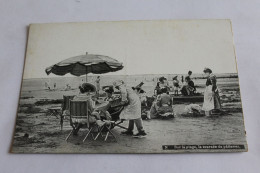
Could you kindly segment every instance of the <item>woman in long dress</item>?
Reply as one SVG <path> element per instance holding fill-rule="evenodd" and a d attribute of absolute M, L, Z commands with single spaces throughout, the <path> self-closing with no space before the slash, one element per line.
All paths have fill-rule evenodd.
<path fill-rule="evenodd" d="M 213 74 L 211 69 L 207 68 L 205 68 L 203 72 L 205 73 L 207 77 L 206 86 L 204 94 L 204 98 L 203 109 L 205 112 L 206 116 L 209 116 L 212 110 L 219 110 L 221 109 L 221 105 L 220 100 L 219 93 L 217 85 L 217 80 L 215 75 Z"/>
<path fill-rule="evenodd" d="M 95 82 L 96 82 L 96 92 L 99 97 L 100 85 L 100 76 L 98 76 Z"/>
<path fill-rule="evenodd" d="M 146 136 L 146 134 L 143 128 L 143 123 L 141 117 L 141 102 L 138 95 L 134 92 L 132 88 L 126 86 L 124 82 L 124 81 L 120 80 L 116 81 L 113 84 L 117 90 L 118 89 L 120 91 L 122 104 L 126 105 L 120 114 L 120 119 L 123 120 L 129 120 L 129 125 L 127 130 L 121 133 L 121 134 L 128 135 L 132 135 L 134 136 L 132 137 L 138 137 L 138 138 Z M 138 132 L 138 133 L 134 135 L 133 135 L 133 130 L 134 128 L 134 124 L 136 125 Z"/>
<path fill-rule="evenodd" d="M 158 81 L 157 84 L 155 88 L 155 95 L 157 95 L 161 94 L 161 89 L 163 88 L 167 88 L 167 92 L 168 91 L 170 90 L 168 81 L 167 80 L 165 77 L 160 77 L 159 79 L 159 83 Z"/>

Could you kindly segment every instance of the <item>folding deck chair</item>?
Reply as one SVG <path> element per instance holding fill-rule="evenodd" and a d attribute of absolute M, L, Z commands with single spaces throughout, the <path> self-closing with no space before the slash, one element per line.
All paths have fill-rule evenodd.
<path fill-rule="evenodd" d="M 110 110 L 110 115 L 112 118 L 112 119 L 114 122 L 113 126 L 111 128 L 117 127 L 116 126 L 124 129 L 127 130 L 127 128 L 123 126 L 119 125 L 123 123 L 123 120 L 120 120 L 119 116 L 122 111 L 124 108 L 124 106 L 120 106 L 113 110 Z"/>
<path fill-rule="evenodd" d="M 64 111 L 69 111 L 69 104 L 70 100 L 71 100 L 76 96 L 74 95 L 63 95 L 63 96 L 62 111 L 60 119 L 61 131 L 63 128 L 64 114 L 63 115 Z"/>
<path fill-rule="evenodd" d="M 60 119 L 60 122 L 61 130 L 63 130 L 63 126 L 64 116 L 64 111 L 69 110 L 69 100 L 73 99 L 74 95 L 65 96 L 64 94 L 63 99 L 63 104 L 62 102 L 61 106 L 48 108 L 48 110 L 46 114 L 46 116 L 54 116 L 58 119 Z"/>
<path fill-rule="evenodd" d="M 116 137 L 111 130 L 114 127 L 115 121 L 106 120 L 104 121 L 99 120 L 97 121 L 98 127 L 98 132 L 95 138 L 94 139 L 94 140 L 98 140 L 96 139 L 100 136 L 104 137 L 103 136 L 103 134 L 101 133 L 105 132 L 105 136 L 104 141 L 106 141 L 109 135 L 110 134 L 115 140 L 116 141 L 117 141 Z"/>
<path fill-rule="evenodd" d="M 93 139 L 94 139 L 93 132 L 94 128 L 96 124 L 95 122 L 90 122 L 90 116 L 92 112 L 90 111 L 89 106 L 90 103 L 87 101 L 76 101 L 70 100 L 69 102 L 70 120 L 70 125 L 72 126 L 72 130 L 66 138 L 65 140 L 68 141 L 69 137 L 73 134 L 76 135 L 80 129 L 86 127 L 88 130 L 88 132 L 83 141 L 84 142 L 91 133 Z"/>
<path fill-rule="evenodd" d="M 76 101 L 70 100 L 69 111 L 70 109 L 70 125 L 71 125 L 73 129 L 72 130 L 66 138 L 65 140 L 68 141 L 69 137 L 73 134 L 77 134 L 80 128 L 84 128 L 85 127 L 89 130 L 83 140 L 84 143 L 87 138 L 91 134 L 93 139 L 96 140 L 101 134 L 102 138 L 103 136 L 102 132 L 105 131 L 106 133 L 105 138 L 105 142 L 107 139 L 109 134 L 110 134 L 116 139 L 115 135 L 111 132 L 112 127 L 113 127 L 115 122 L 113 121 L 102 121 L 100 120 L 94 121 L 92 116 L 91 115 L 92 112 L 90 111 L 89 106 L 90 103 L 87 101 Z M 93 133 L 97 133 L 96 137 Z"/>

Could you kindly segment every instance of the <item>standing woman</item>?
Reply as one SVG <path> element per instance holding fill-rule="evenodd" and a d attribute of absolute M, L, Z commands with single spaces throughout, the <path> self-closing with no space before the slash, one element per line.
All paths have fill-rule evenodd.
<path fill-rule="evenodd" d="M 143 128 L 143 123 L 141 117 L 141 102 L 138 95 L 134 92 L 132 88 L 126 87 L 124 81 L 121 80 L 115 81 L 113 84 L 117 90 L 118 89 L 120 91 L 122 104 L 126 105 L 120 114 L 120 119 L 123 120 L 129 120 L 129 125 L 127 130 L 121 133 L 121 134 L 128 135 L 132 135 L 134 136 L 132 137 L 136 137 L 140 138 L 146 136 L 146 134 Z M 133 134 L 134 127 L 134 123 L 136 125 L 138 132 L 138 133 L 134 135 Z"/>
<path fill-rule="evenodd" d="M 99 97 L 100 85 L 100 76 L 97 76 L 97 78 L 95 82 L 96 82 L 96 92 Z"/>
<path fill-rule="evenodd" d="M 205 112 L 206 116 L 209 116 L 212 110 L 215 109 L 219 110 L 221 109 L 221 105 L 220 101 L 219 92 L 217 86 L 217 80 L 215 75 L 213 73 L 212 75 L 212 70 L 208 68 L 205 68 L 203 72 L 206 74 L 207 78 L 206 84 L 206 88 L 204 94 L 204 98 L 203 109 Z"/>

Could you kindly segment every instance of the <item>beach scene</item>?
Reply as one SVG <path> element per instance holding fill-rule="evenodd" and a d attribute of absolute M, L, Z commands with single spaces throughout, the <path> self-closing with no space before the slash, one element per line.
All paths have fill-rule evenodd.
<path fill-rule="evenodd" d="M 29 28 L 29 35 L 23 77 L 12 146 L 10 150 L 13 153 L 172 153 L 195 152 L 247 152 L 247 146 L 242 105 L 231 24 L 230 20 L 160 20 L 158 21 L 133 21 L 38 24 L 31 24 Z"/>
<path fill-rule="evenodd" d="M 81 143 L 88 130 L 81 129 L 78 136 L 73 136 L 67 143 L 65 140 L 71 129 L 68 117 L 65 117 L 63 131 L 60 130 L 60 117 L 48 116 L 48 108 L 61 106 L 63 99 L 63 95 L 75 95 L 79 92 L 78 87 L 85 77 L 69 77 L 65 78 L 33 79 L 24 80 L 21 93 L 16 124 L 12 151 L 18 153 L 94 153 L 98 152 L 103 153 L 130 153 L 134 152 L 147 153 L 153 153 L 169 152 L 162 150 L 162 145 L 172 144 L 176 145 L 223 144 L 246 144 L 241 99 L 237 74 L 217 74 L 218 78 L 218 85 L 220 92 L 221 101 L 226 114 L 220 116 L 210 117 L 194 117 L 183 114 L 184 107 L 192 102 L 176 103 L 172 106 L 176 116 L 172 119 L 167 120 L 155 119 L 142 121 L 148 134 L 145 139 L 135 139 L 120 135 L 122 129 L 118 128 L 113 129 L 118 141 L 116 142 L 110 138 L 105 143 L 101 138 L 95 141 L 91 140 Z M 164 76 L 170 79 L 176 75 L 161 75 L 114 76 L 103 76 L 101 79 L 101 85 L 110 85 L 112 80 L 119 78 L 126 79 L 128 86 L 135 86 L 141 82 L 144 82 L 143 89 L 147 92 L 147 96 L 152 96 L 158 76 Z M 206 79 L 202 75 L 194 74 L 194 82 L 197 87 L 199 92 L 204 93 Z M 46 81 L 50 82 L 51 90 L 46 89 L 45 84 Z M 89 76 L 87 80 L 94 82 L 96 76 Z M 66 92 L 66 83 L 71 84 L 71 89 Z M 52 86 L 56 82 L 56 89 Z M 127 127 L 127 121 L 123 125 Z M 196 104 L 202 105 L 202 102 Z"/>

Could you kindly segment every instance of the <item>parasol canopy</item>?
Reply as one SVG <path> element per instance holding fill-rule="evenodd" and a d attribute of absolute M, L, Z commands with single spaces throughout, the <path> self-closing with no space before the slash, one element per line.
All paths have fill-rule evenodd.
<path fill-rule="evenodd" d="M 85 75 L 89 73 L 97 74 L 101 74 L 105 73 L 118 71 L 122 69 L 123 69 L 123 67 L 122 63 L 108 56 L 90 54 L 86 53 L 86 55 L 82 55 L 69 58 L 62 61 L 58 63 L 46 68 L 45 71 L 48 75 L 51 73 L 58 75 L 64 75 L 68 73 L 77 76 Z"/>

